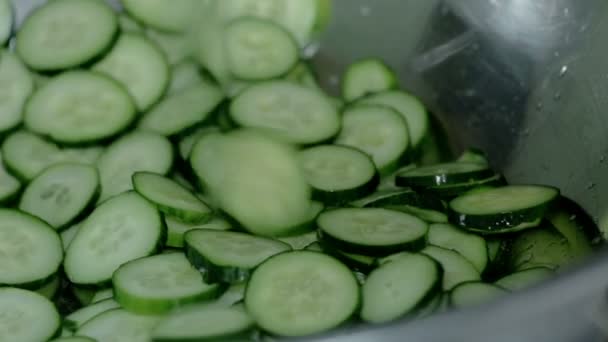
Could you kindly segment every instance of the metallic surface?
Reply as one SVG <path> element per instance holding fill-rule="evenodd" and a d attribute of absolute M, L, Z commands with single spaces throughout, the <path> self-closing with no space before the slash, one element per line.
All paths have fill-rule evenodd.
<path fill-rule="evenodd" d="M 457 150 L 471 145 L 489 152 L 493 166 L 504 172 L 510 181 L 548 184 L 560 187 L 566 195 L 580 203 L 597 221 L 608 233 L 608 129 L 608 45 L 605 36 L 608 31 L 608 2 L 601 0 L 334 0 L 334 16 L 328 32 L 321 38 L 321 46 L 316 62 L 325 85 L 335 90 L 344 67 L 355 59 L 370 56 L 380 56 L 396 69 L 405 88 L 421 97 L 442 123 Z M 608 286 L 608 254 L 599 254 L 593 260 L 549 283 L 473 310 L 449 313 L 418 322 L 399 322 L 382 327 L 351 329 L 315 340 L 329 342 L 392 341 L 603 341 L 602 323 L 608 325 L 605 291 Z M 21 18 L 38 0 L 14 0 Z"/>

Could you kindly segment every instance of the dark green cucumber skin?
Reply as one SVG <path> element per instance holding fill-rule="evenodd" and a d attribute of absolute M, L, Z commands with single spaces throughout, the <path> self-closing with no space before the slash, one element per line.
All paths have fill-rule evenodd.
<path fill-rule="evenodd" d="M 184 247 L 186 256 L 193 266 L 203 273 L 204 280 L 208 283 L 218 283 L 235 284 L 244 282 L 249 279 L 254 269 L 255 268 L 250 268 L 232 267 L 216 265 L 207 259 L 186 241 L 184 241 Z"/>
<path fill-rule="evenodd" d="M 381 246 L 375 246 L 352 243 L 343 241 L 328 234 L 320 228 L 318 234 L 319 241 L 333 248 L 349 253 L 359 254 L 377 257 L 382 257 L 405 251 L 418 251 L 423 249 L 426 245 L 426 236 L 423 236 L 418 239 L 404 243 Z"/>
<path fill-rule="evenodd" d="M 312 199 L 323 203 L 330 206 L 338 206 L 347 204 L 355 200 L 362 198 L 371 194 L 376 190 L 380 182 L 380 176 L 377 171 L 372 178 L 366 183 L 354 188 L 345 190 L 333 191 L 326 191 L 314 188 L 312 190 Z"/>
<path fill-rule="evenodd" d="M 472 215 L 462 214 L 455 211 L 450 207 L 448 209 L 448 217 L 450 222 L 460 227 L 478 234 L 486 235 L 490 235 L 512 233 L 537 226 L 540 222 L 533 224 L 536 220 L 542 219 L 551 204 L 552 203 L 546 203 L 532 208 L 528 208 L 509 213 L 505 213 L 486 215 Z M 521 227 L 525 225 L 530 222 L 529 226 Z"/>
<path fill-rule="evenodd" d="M 412 190 L 408 191 L 397 192 L 393 195 L 378 199 L 363 205 L 364 208 L 381 208 L 394 206 L 407 205 L 430 210 L 444 211 L 445 207 L 442 201 L 432 194 L 426 195 L 422 195 Z"/>
<path fill-rule="evenodd" d="M 463 173 L 443 174 L 439 174 L 431 176 L 426 176 L 408 177 L 405 175 L 407 171 L 403 174 L 396 175 L 395 180 L 395 184 L 399 187 L 407 187 L 420 188 L 435 187 L 463 183 L 478 181 L 491 177 L 495 173 L 491 169 L 487 168 L 482 170 L 474 171 Z"/>
<path fill-rule="evenodd" d="M 508 185 L 506 181 L 502 175 L 496 174 L 493 176 L 482 180 L 471 182 L 460 183 L 444 186 L 429 187 L 420 189 L 421 192 L 426 193 L 433 194 L 440 198 L 447 200 L 450 200 L 460 195 L 473 190 L 480 187 L 488 187 L 501 186 Z"/>
<path fill-rule="evenodd" d="M 360 272 L 366 275 L 376 268 L 376 261 L 370 264 L 365 263 L 355 259 L 351 258 L 340 251 L 336 249 L 332 246 L 323 241 L 317 241 L 321 247 L 322 251 L 330 255 L 339 260 L 347 266 L 353 270 Z"/>

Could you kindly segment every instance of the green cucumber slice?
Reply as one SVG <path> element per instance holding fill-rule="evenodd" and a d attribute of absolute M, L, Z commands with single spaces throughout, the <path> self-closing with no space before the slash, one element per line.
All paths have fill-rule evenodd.
<path fill-rule="evenodd" d="M 52 338 L 56 334 L 60 327 L 60 317 L 53 303 L 41 295 L 37 293 L 15 288 L 6 287 L 0 289 L 0 335 L 4 341 L 46 341 Z"/>

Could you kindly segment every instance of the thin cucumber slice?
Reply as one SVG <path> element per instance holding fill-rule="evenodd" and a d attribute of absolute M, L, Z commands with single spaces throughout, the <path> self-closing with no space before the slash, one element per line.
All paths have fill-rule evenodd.
<path fill-rule="evenodd" d="M 166 246 L 174 248 L 182 248 L 184 245 L 184 234 L 189 231 L 195 229 L 203 229 L 218 230 L 222 231 L 231 229 L 232 225 L 226 220 L 218 216 L 213 217 L 205 223 L 185 223 L 178 219 L 169 216 L 165 216 L 165 221 L 167 228 L 167 239 Z"/>
<path fill-rule="evenodd" d="M 505 248 L 504 247 L 504 241 L 501 239 L 486 239 L 486 241 L 488 249 L 488 253 L 489 261 L 493 263 L 500 255 L 501 249 Z"/>
<path fill-rule="evenodd" d="M 385 207 L 389 207 L 412 206 L 420 208 L 433 209 L 438 211 L 442 211 L 445 209 L 443 203 L 437 198 L 431 195 L 421 195 L 410 189 L 400 189 L 398 190 L 380 190 L 366 197 L 351 203 L 354 207 L 380 208 Z"/>
<path fill-rule="evenodd" d="M 482 151 L 477 149 L 471 148 L 464 151 L 457 160 L 459 162 L 467 162 L 478 163 L 484 165 L 489 165 L 489 162 L 486 154 Z"/>
<path fill-rule="evenodd" d="M 45 170 L 28 185 L 21 198 L 19 205 L 19 209 L 42 219 L 58 230 L 71 225 L 81 218 L 95 203 L 100 191 L 99 178 L 97 169 L 92 166 L 80 164 L 63 163 L 54 165 Z"/>
<path fill-rule="evenodd" d="M 102 190 L 99 201 L 103 201 L 113 196 L 133 188 L 131 178 L 134 173 L 146 171 L 161 174 L 167 174 L 172 167 L 174 158 L 173 152 L 173 148 L 169 140 L 162 136 L 152 133 L 135 131 L 113 142 L 102 155 L 99 159 L 97 163 L 100 175 Z"/>
<path fill-rule="evenodd" d="M 132 176 L 132 180 L 134 188 L 138 193 L 156 205 L 161 212 L 178 218 L 184 222 L 193 223 L 204 223 L 211 219 L 213 212 L 206 204 L 192 193 L 174 181 L 161 175 L 148 172 L 137 172 Z"/>
<path fill-rule="evenodd" d="M 224 35 L 226 52 L 229 70 L 237 79 L 250 80 L 262 80 L 276 78 L 284 75 L 295 66 L 299 58 L 299 53 L 297 44 L 286 30 L 271 21 L 252 17 L 243 17 L 230 22 L 225 29 Z"/>
<path fill-rule="evenodd" d="M 62 74 L 52 79 L 32 95 L 25 108 L 24 121 L 26 127 L 33 132 L 46 136 L 57 142 L 65 144 L 88 144 L 109 139 L 124 131 L 135 119 L 135 107 L 131 98 L 122 86 L 109 78 L 97 73 L 85 71 L 71 71 Z"/>
<path fill-rule="evenodd" d="M 80 229 L 82 222 L 79 222 L 64 230 L 60 233 L 62 244 L 64 251 L 66 251 L 69 246 Z"/>
<path fill-rule="evenodd" d="M 5 286 L 12 286 L 36 288 L 48 281 L 58 270 L 63 258 L 63 251 L 59 235 L 46 223 L 39 219 L 16 210 L 8 209 L 0 209 L 0 251 L 2 251 L 2 259 L 0 259 L 0 285 Z"/>
<path fill-rule="evenodd" d="M 441 186 L 427 187 L 421 190 L 425 193 L 432 194 L 445 200 L 449 200 L 471 191 L 483 188 L 492 187 L 503 186 L 507 184 L 504 178 L 501 174 L 495 174 L 493 176 L 480 180 Z"/>
<path fill-rule="evenodd" d="M 64 319 L 64 327 L 70 331 L 74 332 L 78 330 L 85 323 L 96 316 L 106 311 L 119 308 L 120 306 L 115 300 L 111 299 L 108 299 L 92 304 L 79 309 L 68 315 Z"/>
<path fill-rule="evenodd" d="M 215 134 L 220 133 L 220 128 L 216 126 L 204 126 L 199 128 L 187 135 L 182 137 L 179 141 L 178 144 L 179 155 L 182 160 L 187 162 L 190 158 L 190 155 L 195 144 L 203 137 L 209 134 Z"/>
<path fill-rule="evenodd" d="M 217 86 L 207 83 L 200 83 L 164 99 L 143 116 L 138 125 L 139 129 L 155 132 L 165 136 L 174 136 L 184 132 L 204 122 L 223 99 L 223 94 Z"/>
<path fill-rule="evenodd" d="M 397 168 L 396 170 L 386 174 L 382 176 L 378 191 L 398 190 L 404 188 L 397 187 L 395 183 L 395 179 L 397 175 L 403 171 L 417 167 L 417 164 L 410 164 Z"/>
<path fill-rule="evenodd" d="M 125 32 L 142 33 L 144 30 L 143 26 L 138 22 L 132 18 L 127 14 L 123 12 L 118 14 L 118 19 L 120 30 L 121 32 Z"/>
<path fill-rule="evenodd" d="M 3 341 L 46 341 L 53 337 L 60 327 L 60 317 L 53 303 L 43 296 L 33 292 L 15 288 L 6 287 L 0 289 L 0 335 Z"/>
<path fill-rule="evenodd" d="M 392 89 L 398 87 L 398 83 L 397 78 L 393 70 L 380 60 L 374 58 L 370 58 L 354 62 L 349 66 L 344 75 L 342 85 L 342 95 L 346 102 L 351 102 L 364 96 Z"/>
<path fill-rule="evenodd" d="M 283 77 L 287 80 L 297 83 L 318 91 L 322 91 L 322 90 L 318 82 L 317 76 L 314 71 L 310 61 L 301 61 L 289 71 L 289 73 Z"/>
<path fill-rule="evenodd" d="M 429 116 L 423 104 L 415 97 L 402 91 L 396 90 L 391 90 L 371 95 L 364 98 L 357 102 L 363 104 L 385 105 L 392 108 L 401 114 L 405 118 L 408 125 L 409 133 L 411 141 L 411 145 L 415 148 L 419 148 L 424 140 L 428 135 L 430 128 Z"/>
<path fill-rule="evenodd" d="M 313 0 L 308 0 L 304 1 L 298 0 L 215 0 L 218 4 L 218 15 L 226 22 L 240 17 L 249 16 L 271 20 L 278 24 L 282 25 L 298 42 L 301 47 L 307 46 L 314 37 L 317 22 L 321 14 L 326 14 L 320 7 L 320 2 Z"/>
<path fill-rule="evenodd" d="M 464 283 L 457 286 L 450 292 L 450 306 L 457 308 L 465 308 L 482 304 L 501 297 L 508 294 L 508 291 L 498 286 L 490 284 L 478 282 L 467 282 L 469 283 Z"/>
<path fill-rule="evenodd" d="M 512 242 L 507 259 L 507 264 L 510 270 L 515 271 L 523 270 L 538 267 L 545 267 L 553 269 L 558 269 L 572 264 L 577 258 L 567 239 L 551 227 L 542 226 L 536 229 L 526 231 L 519 234 Z"/>
<path fill-rule="evenodd" d="M 101 302 L 101 301 L 114 298 L 113 297 L 113 289 L 111 288 L 107 288 L 109 289 L 105 289 L 97 291 L 93 297 L 91 301 L 93 303 Z"/>
<path fill-rule="evenodd" d="M 428 256 L 419 254 L 411 254 L 400 258 L 373 271 L 367 278 L 362 288 L 363 301 L 361 316 L 366 322 L 378 323 L 392 321 L 413 312 L 420 306 L 436 296 L 441 288 L 442 270 L 438 263 Z"/>
<path fill-rule="evenodd" d="M 331 205 L 344 204 L 365 196 L 374 191 L 379 182 L 379 176 L 373 161 L 368 155 L 356 149 L 347 146 L 329 145 L 323 145 L 310 148 L 299 153 L 299 159 L 308 182 L 313 189 L 312 199 Z"/>
<path fill-rule="evenodd" d="M 181 253 L 168 253 L 135 260 L 124 264 L 114 273 L 112 279 L 115 300 L 124 308 L 132 312 L 142 314 L 161 314 L 183 305 L 216 297 L 221 288 L 219 284 L 206 284 L 200 272 L 189 263 L 187 258 Z"/>
<path fill-rule="evenodd" d="M 345 208 L 329 210 L 323 213 L 318 217 L 317 222 L 321 239 L 343 251 L 368 255 L 382 256 L 405 250 L 416 250 L 424 247 L 429 224 L 411 215 L 396 211 L 379 208 Z"/>
<path fill-rule="evenodd" d="M 451 201 L 449 205 L 451 221 L 462 227 L 469 227 L 478 232 L 484 232 L 489 234 L 510 232 L 522 230 L 537 225 L 546 212 L 549 206 L 559 195 L 559 190 L 550 187 L 529 185 L 514 185 L 474 192 L 465 194 Z"/>
<path fill-rule="evenodd" d="M 292 249 L 285 243 L 271 239 L 258 237 L 242 233 L 197 229 L 186 233 L 184 237 L 186 252 L 189 260 L 195 267 L 205 270 L 205 278 L 207 282 L 239 283 L 248 279 L 254 268 L 272 256 Z"/>
<path fill-rule="evenodd" d="M 301 336 L 323 332 L 338 326 L 348 320 L 355 312 L 359 306 L 360 298 L 359 286 L 356 279 L 351 271 L 337 260 L 317 252 L 303 251 L 298 251 L 278 255 L 267 260 L 255 270 L 246 289 L 245 304 L 248 311 L 260 327 L 274 334 L 284 336 Z"/>
<path fill-rule="evenodd" d="M 335 142 L 339 144 L 355 147 L 369 154 L 373 159 L 380 172 L 385 173 L 392 171 L 402 160 L 408 150 L 409 144 L 409 135 L 406 121 L 394 110 L 388 107 L 367 105 L 355 105 L 346 109 L 343 114 L 342 125 L 342 129 Z"/>
<path fill-rule="evenodd" d="M 14 129 L 22 122 L 23 116 L 23 111 L 26 101 L 34 90 L 34 81 L 30 72 L 17 56 L 9 52 L 0 49 L 0 114 L 0 135 Z M 2 9 L 9 0 L 0 0 L 0 26 L 2 26 Z M 2 39 L 2 28 L 0 28 L 0 46 Z"/>
<path fill-rule="evenodd" d="M 0 205 L 5 205 L 9 204 L 18 198 L 18 196 L 22 188 L 22 184 L 19 180 L 6 170 L 4 163 L 2 159 L 2 155 L 0 153 Z"/>
<path fill-rule="evenodd" d="M 321 245 L 318 241 L 314 241 L 316 242 L 313 242 L 304 248 L 304 250 L 318 252 L 323 252 L 323 249 Z"/>
<path fill-rule="evenodd" d="M 91 338 L 82 336 L 68 336 L 66 337 L 62 337 L 55 339 L 51 340 L 51 342 L 97 342 L 97 341 Z"/>
<path fill-rule="evenodd" d="M 58 275 L 54 275 L 47 283 L 35 290 L 35 292 L 36 292 L 41 295 L 48 299 L 52 300 L 57 294 L 58 293 L 61 286 L 61 277 Z"/>
<path fill-rule="evenodd" d="M 64 265 L 65 272 L 72 283 L 86 285 L 102 284 L 110 280 L 115 270 L 121 265 L 129 261 L 149 255 L 155 252 L 164 239 L 164 225 L 159 213 L 153 205 L 139 195 L 133 192 L 127 192 L 111 199 L 98 206 L 84 222 L 78 233 L 67 250 Z"/>
<path fill-rule="evenodd" d="M 480 273 L 476 269 L 471 262 L 470 262 L 457 252 L 450 250 L 434 246 L 428 246 L 421 252 L 431 257 L 441 264 L 444 271 L 442 287 L 444 291 L 448 291 L 452 289 L 456 286 L 462 283 L 472 281 L 480 281 Z"/>
<path fill-rule="evenodd" d="M 54 71 L 72 68 L 88 63 L 107 51 L 111 46 L 118 32 L 118 22 L 116 14 L 105 2 L 94 0 L 60 0 L 46 3 L 30 14 L 17 32 L 16 51 L 30 68 L 40 71 Z"/>
<path fill-rule="evenodd" d="M 600 234 L 598 230 L 593 223 L 588 221 L 588 216 L 583 209 L 578 207 L 575 203 L 562 197 L 559 202 L 560 208 L 549 212 L 546 217 L 556 230 L 567 239 L 569 245 L 573 255 L 577 260 L 585 257 L 593 252 L 593 245 L 592 238 Z"/>
<path fill-rule="evenodd" d="M 167 90 L 167 97 L 204 82 L 211 83 L 213 82 L 203 75 L 200 66 L 192 60 L 186 59 L 173 66 L 171 70 L 171 80 Z"/>
<path fill-rule="evenodd" d="M 478 236 L 459 229 L 451 225 L 445 224 L 434 224 L 430 226 L 427 239 L 429 244 L 456 251 L 472 263 L 480 274 L 483 272 L 488 264 L 488 248 L 485 240 Z"/>
<path fill-rule="evenodd" d="M 197 4 L 198 0 L 184 0 L 168 2 L 161 0 L 152 1 L 148 0 L 121 0 L 122 5 L 130 15 L 147 25 L 163 31 L 181 32 L 188 29 L 197 12 Z"/>
<path fill-rule="evenodd" d="M 242 302 L 245 296 L 246 283 L 242 283 L 236 284 L 230 286 L 217 300 L 212 303 L 206 305 L 213 305 L 223 307 L 230 307 L 238 303 Z"/>
<path fill-rule="evenodd" d="M 266 236 L 283 236 L 293 234 L 295 229 L 301 229 L 300 225 L 310 217 L 310 191 L 298 163 L 294 150 L 290 147 L 258 133 L 250 131 L 237 131 L 224 135 L 211 135 L 199 141 L 193 149 L 191 159 L 193 170 L 217 200 L 221 208 L 249 231 L 257 235 Z"/>
<path fill-rule="evenodd" d="M 124 85 L 133 98 L 139 111 L 145 111 L 162 97 L 169 83 L 169 66 L 165 56 L 154 43 L 142 35 L 131 33 L 123 33 L 109 53 L 99 62 L 92 69 L 108 75 Z"/>
<path fill-rule="evenodd" d="M 102 313 L 85 323 L 81 328 L 77 330 L 76 335 L 86 336 L 99 341 L 128 342 L 149 342 L 151 338 L 152 332 L 157 325 L 160 319 L 158 316 L 145 316 L 134 314 L 122 309 L 113 309 Z"/>
<path fill-rule="evenodd" d="M 354 271 L 359 272 L 363 274 L 367 274 L 374 269 L 377 265 L 377 258 L 372 256 L 350 253 L 342 251 L 320 240 L 319 245 L 320 251 L 328 254 L 333 256 L 337 259 L 341 261 L 347 266 Z"/>
<path fill-rule="evenodd" d="M 404 187 L 429 187 L 468 182 L 481 180 L 492 176 L 495 173 L 485 165 L 477 163 L 458 162 L 456 163 L 450 163 L 427 166 L 411 169 L 398 174 L 395 180 L 397 186 Z"/>
<path fill-rule="evenodd" d="M 249 340 L 249 336 L 251 332 L 255 327 L 255 323 L 242 306 L 236 306 L 224 308 L 220 307 L 211 307 L 207 305 L 189 306 L 164 318 L 155 329 L 151 340 L 155 342 L 176 341 L 210 341 L 214 340 L 233 341 L 241 341 Z"/>
<path fill-rule="evenodd" d="M 427 222 L 432 223 L 448 223 L 448 216 L 444 212 L 431 209 L 422 208 L 409 205 L 401 205 L 399 206 L 385 206 L 386 209 L 396 210 L 413 215 Z"/>
<path fill-rule="evenodd" d="M 529 269 L 520 271 L 506 276 L 496 281 L 495 284 L 500 287 L 512 291 L 518 291 L 538 284 L 552 277 L 554 274 L 553 270 L 545 267 L 537 267 Z"/>
<path fill-rule="evenodd" d="M 95 292 L 92 288 L 86 287 L 80 287 L 72 284 L 71 289 L 72 292 L 78 301 L 82 306 L 87 306 L 91 304 L 91 301 L 95 293 Z"/>
<path fill-rule="evenodd" d="M 191 54 L 191 49 L 190 40 L 187 35 L 179 33 L 178 34 L 159 31 L 152 29 L 146 30 L 146 34 L 152 41 L 156 43 L 163 52 L 167 58 L 167 62 L 171 65 L 175 65 L 188 58 Z"/>
<path fill-rule="evenodd" d="M 34 134 L 27 131 L 17 131 L 7 137 L 2 145 L 2 150 L 3 160 L 7 169 L 15 176 L 24 181 L 29 181 L 36 177 L 40 172 L 56 163 L 65 162 L 70 162 L 88 164 L 94 164 L 104 150 L 99 147 L 77 148 L 60 148 L 56 145 Z"/>
<path fill-rule="evenodd" d="M 10 0 L 0 0 L 0 46 L 5 45 L 12 33 L 14 22 L 14 10 L 12 4 Z"/>
<path fill-rule="evenodd" d="M 328 98 L 320 92 L 289 81 L 278 80 L 259 83 L 248 88 L 235 98 L 230 107 L 230 118 L 239 126 L 262 129 L 266 130 L 291 143 L 306 145 L 324 142 L 334 137 L 340 129 L 340 120 L 338 112 Z"/>
<path fill-rule="evenodd" d="M 300 250 L 304 249 L 313 243 L 318 241 L 318 236 L 316 231 L 309 232 L 298 235 L 278 238 L 279 241 L 286 243 L 291 246 L 293 250 Z"/>

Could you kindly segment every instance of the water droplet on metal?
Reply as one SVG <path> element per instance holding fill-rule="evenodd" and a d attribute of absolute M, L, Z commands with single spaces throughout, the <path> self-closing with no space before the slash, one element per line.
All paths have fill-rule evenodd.
<path fill-rule="evenodd" d="M 561 67 L 560 72 L 559 74 L 560 78 L 565 76 L 568 71 L 568 67 L 569 66 L 565 65 Z"/>

